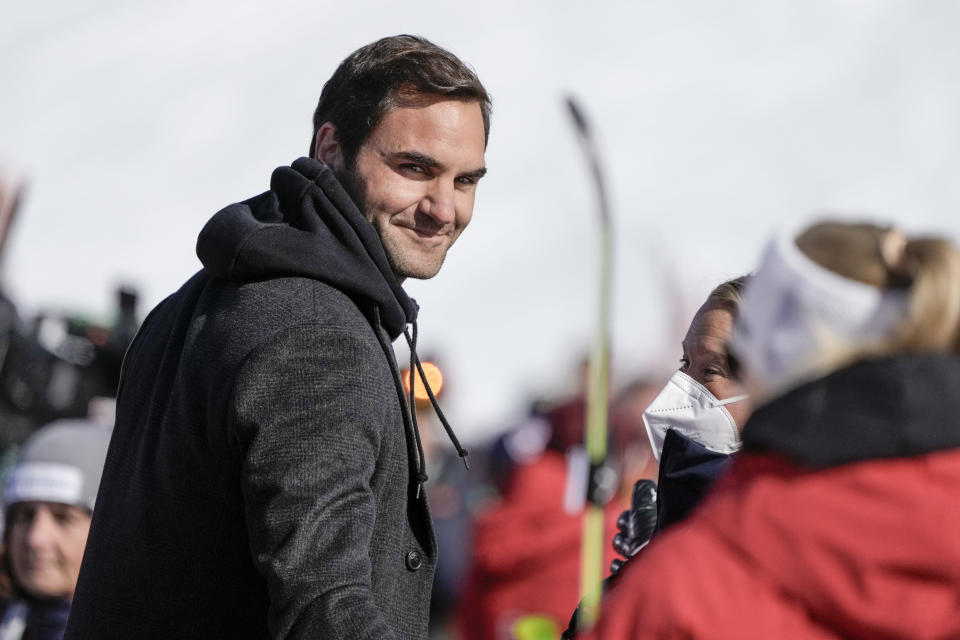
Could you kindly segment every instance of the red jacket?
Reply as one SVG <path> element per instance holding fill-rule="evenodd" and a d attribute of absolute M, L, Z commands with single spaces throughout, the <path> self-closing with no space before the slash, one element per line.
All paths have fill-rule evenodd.
<path fill-rule="evenodd" d="M 553 619 L 559 630 L 564 629 L 579 600 L 583 517 L 579 514 L 571 516 L 563 510 L 563 497 L 567 471 L 564 455 L 548 449 L 539 459 L 515 469 L 511 484 L 502 501 L 477 518 L 474 533 L 473 564 L 461 602 L 460 625 L 465 640 L 492 640 L 512 637 L 511 629 L 520 618 L 531 615 L 541 615 Z M 606 507 L 605 539 L 613 538 L 617 515 L 629 506 L 625 501 L 615 500 Z M 607 548 L 604 567 L 615 557 L 612 548 Z"/>
<path fill-rule="evenodd" d="M 589 638 L 708 638 L 712 639 L 917 638 L 960 637 L 960 449 L 911 458 L 862 462 L 812 473 L 770 456 L 742 456 L 696 514 L 655 540 L 642 556 L 631 562 L 605 601 L 596 631 Z"/>
<path fill-rule="evenodd" d="M 763 639 L 876 638 L 959 638 L 960 634 L 960 432 L 956 426 L 960 408 L 960 361 L 935 363 L 897 362 L 871 378 L 861 369 L 816 384 L 754 415 L 744 432 L 745 450 L 695 513 L 662 535 L 631 561 L 603 603 L 598 625 L 588 637 L 592 639 L 657 638 Z"/>

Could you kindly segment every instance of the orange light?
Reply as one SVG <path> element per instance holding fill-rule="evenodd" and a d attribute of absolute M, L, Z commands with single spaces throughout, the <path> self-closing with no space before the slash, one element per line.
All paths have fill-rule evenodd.
<path fill-rule="evenodd" d="M 426 381 L 429 385 L 435 396 L 439 396 L 443 387 L 443 376 L 438 366 L 429 361 L 421 363 Z M 429 399 L 425 388 L 424 381 L 421 377 L 415 386 L 414 393 L 415 402 L 427 402 Z M 409 385 L 410 381 L 409 370 L 404 370 L 402 374 L 402 380 L 405 391 L 409 394 Z"/>

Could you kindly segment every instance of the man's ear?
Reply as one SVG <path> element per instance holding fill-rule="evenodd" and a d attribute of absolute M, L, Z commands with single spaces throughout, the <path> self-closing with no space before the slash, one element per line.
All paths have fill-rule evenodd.
<path fill-rule="evenodd" d="M 315 138 L 315 142 L 314 159 L 325 164 L 335 171 L 342 171 L 344 163 L 342 150 L 338 140 L 336 125 L 329 121 L 322 124 L 318 129 Z"/>

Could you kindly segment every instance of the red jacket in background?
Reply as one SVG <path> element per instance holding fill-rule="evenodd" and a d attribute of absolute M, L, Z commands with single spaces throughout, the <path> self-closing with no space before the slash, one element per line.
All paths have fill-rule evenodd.
<path fill-rule="evenodd" d="M 516 468 L 503 500 L 478 517 L 475 527 L 473 564 L 461 603 L 460 625 L 465 640 L 500 640 L 508 637 L 513 626 L 521 617 L 537 614 L 552 618 L 560 631 L 565 628 L 578 603 L 580 590 L 582 515 L 571 516 L 564 511 L 563 500 L 567 469 L 564 455 L 548 449 L 536 460 Z M 606 507 L 605 539 L 612 539 L 617 516 L 630 505 L 616 499 Z M 605 567 L 615 557 L 612 547 L 605 551 Z"/>
<path fill-rule="evenodd" d="M 960 638 L 960 448 L 904 458 L 868 460 L 811 472 L 773 456 L 742 456 L 697 512 L 656 540 L 629 565 L 604 602 L 598 626 L 587 638 L 600 639 L 708 638 L 713 639 Z"/>

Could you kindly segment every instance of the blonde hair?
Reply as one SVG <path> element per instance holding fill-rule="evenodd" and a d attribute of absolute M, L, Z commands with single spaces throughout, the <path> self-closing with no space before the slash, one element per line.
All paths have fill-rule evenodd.
<path fill-rule="evenodd" d="M 895 334 L 883 344 L 876 345 L 859 356 L 886 356 L 907 353 L 945 353 L 960 354 L 960 252 L 946 239 L 935 237 L 908 238 L 898 231 L 868 223 L 852 224 L 826 221 L 814 224 L 796 238 L 795 245 L 811 260 L 841 276 L 884 289 L 905 290 L 908 296 L 907 310 Z"/>
<path fill-rule="evenodd" d="M 730 305 L 737 310 L 742 302 L 742 293 L 750 276 L 744 275 L 724 282 L 714 288 L 708 296 L 707 301 L 712 302 L 724 303 Z"/>

